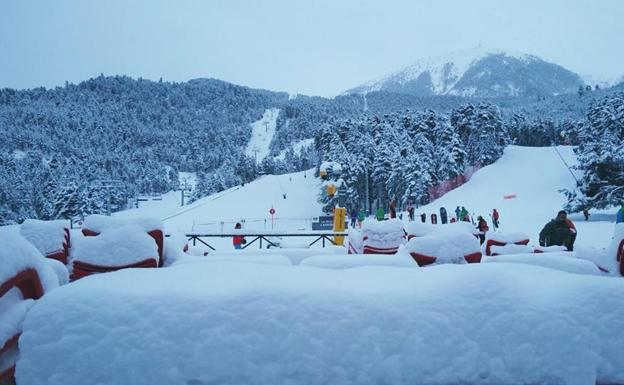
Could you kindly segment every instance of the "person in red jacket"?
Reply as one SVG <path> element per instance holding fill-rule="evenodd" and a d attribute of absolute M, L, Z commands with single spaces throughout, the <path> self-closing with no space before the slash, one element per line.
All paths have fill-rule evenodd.
<path fill-rule="evenodd" d="M 237 235 L 233 237 L 233 245 L 235 249 L 242 249 L 242 245 L 247 243 L 243 235 Z M 236 223 L 234 228 L 236 229 L 234 230 L 240 230 L 242 227 L 240 223 Z"/>
<path fill-rule="evenodd" d="M 485 240 L 486 234 L 486 233 L 489 229 L 489 228 L 486 221 L 484 220 L 482 216 L 478 216 L 478 219 L 477 228 L 479 232 L 479 236 L 480 244 L 483 244 Z"/>
<path fill-rule="evenodd" d="M 499 214 L 497 210 L 495 209 L 493 209 L 493 211 L 491 215 L 492 217 L 492 219 L 494 230 L 497 230 L 499 226 Z"/>

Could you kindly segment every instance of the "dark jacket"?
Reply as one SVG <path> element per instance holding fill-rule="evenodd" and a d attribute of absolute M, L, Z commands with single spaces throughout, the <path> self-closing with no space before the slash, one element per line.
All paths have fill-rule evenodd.
<path fill-rule="evenodd" d="M 539 235 L 539 239 L 540 245 L 545 246 L 559 245 L 560 246 L 567 246 L 569 245 L 572 233 L 566 221 L 562 221 L 553 219 L 545 225 Z"/>

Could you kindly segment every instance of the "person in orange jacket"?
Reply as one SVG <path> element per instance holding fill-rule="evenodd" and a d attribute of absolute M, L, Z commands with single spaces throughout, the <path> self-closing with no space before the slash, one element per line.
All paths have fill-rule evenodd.
<path fill-rule="evenodd" d="M 233 237 L 233 245 L 235 249 L 242 249 L 242 245 L 246 243 L 246 239 L 241 235 L 237 235 Z M 235 230 L 239 230 L 242 228 L 241 223 L 236 223 L 235 227 Z"/>

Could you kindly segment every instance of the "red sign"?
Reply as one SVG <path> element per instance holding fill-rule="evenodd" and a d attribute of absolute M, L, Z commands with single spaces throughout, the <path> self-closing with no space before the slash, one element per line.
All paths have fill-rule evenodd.
<path fill-rule="evenodd" d="M 269 211 L 270 214 L 273 215 L 275 214 L 275 209 L 273 208 L 272 207 Z"/>

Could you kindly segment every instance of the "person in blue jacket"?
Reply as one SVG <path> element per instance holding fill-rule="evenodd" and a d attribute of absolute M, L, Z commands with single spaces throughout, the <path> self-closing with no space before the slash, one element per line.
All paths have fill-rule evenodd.
<path fill-rule="evenodd" d="M 616 216 L 616 223 L 623 223 L 624 221 L 624 202 L 622 202 L 621 205 L 620 209 L 617 211 Z"/>

